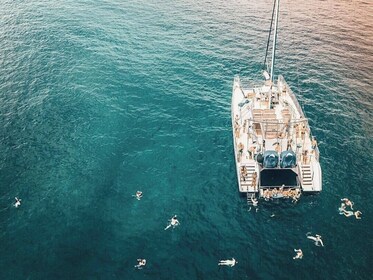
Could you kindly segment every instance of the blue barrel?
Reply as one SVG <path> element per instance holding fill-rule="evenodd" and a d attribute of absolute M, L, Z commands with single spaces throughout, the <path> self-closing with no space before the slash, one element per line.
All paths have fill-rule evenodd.
<path fill-rule="evenodd" d="M 292 151 L 283 151 L 281 154 L 280 167 L 283 168 L 292 168 L 296 166 L 296 156 L 294 152 Z"/>
<path fill-rule="evenodd" d="M 263 167 L 266 168 L 276 168 L 278 164 L 279 158 L 278 153 L 275 151 L 266 151 L 263 156 L 264 158 L 263 163 Z"/>

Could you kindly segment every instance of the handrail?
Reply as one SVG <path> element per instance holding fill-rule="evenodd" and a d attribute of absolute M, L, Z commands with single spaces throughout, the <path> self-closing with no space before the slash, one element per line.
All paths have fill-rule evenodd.
<path fill-rule="evenodd" d="M 296 108 L 300 114 L 302 118 L 306 119 L 305 115 L 295 95 L 287 83 L 282 75 L 279 75 L 278 79 L 278 83 L 284 84 L 282 85 L 285 86 L 286 90 L 288 93 L 294 104 Z"/>

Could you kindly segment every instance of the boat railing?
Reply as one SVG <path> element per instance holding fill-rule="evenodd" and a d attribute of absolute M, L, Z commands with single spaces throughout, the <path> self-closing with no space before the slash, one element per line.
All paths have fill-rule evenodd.
<path fill-rule="evenodd" d="M 278 77 L 278 81 L 279 85 L 281 85 L 285 88 L 294 104 L 300 115 L 303 120 L 307 120 L 307 117 L 299 102 L 294 93 L 289 86 L 282 75 L 279 75 Z M 312 135 L 311 130 L 307 121 L 306 129 L 309 135 L 312 137 Z M 294 111 L 291 112 L 294 113 Z M 280 86 L 279 87 L 280 89 Z M 317 157 L 318 159 L 318 156 Z"/>
<path fill-rule="evenodd" d="M 285 80 L 282 75 L 279 75 L 278 79 L 278 83 L 283 85 L 286 89 L 296 108 L 300 114 L 302 118 L 306 118 L 306 117 L 295 95 Z"/>

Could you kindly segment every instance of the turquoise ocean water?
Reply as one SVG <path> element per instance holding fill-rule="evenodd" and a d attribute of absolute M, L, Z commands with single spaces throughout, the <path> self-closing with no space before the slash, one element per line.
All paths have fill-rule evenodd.
<path fill-rule="evenodd" d="M 136 0 L 0 1 L 0 279 L 370 279 L 372 274 L 373 242 L 372 233 L 373 137 L 373 3 L 367 0 L 281 1 L 280 27 L 276 71 L 284 76 L 303 105 L 313 132 L 318 137 L 323 173 L 323 192 L 315 196 L 303 196 L 297 204 L 281 201 L 259 206 L 259 212 L 248 211 L 245 199 L 239 196 L 234 165 L 230 111 L 230 100 L 234 74 L 239 74 L 247 85 L 260 78 L 273 1 L 194 0 L 176 1 Z M 342 197 L 349 197 L 363 214 L 361 220 L 339 216 L 338 209 Z M 322 234 L 325 247 L 317 247 L 305 237 L 307 232 Z M 181 225 L 173 230 L 163 231 L 172 214 L 178 214 Z M 239 263 L 233 268 L 217 266 L 218 260 L 235 257 Z M 144 270 L 133 269 L 137 258 L 146 258 L 148 263 Z M 293 248 L 303 248 L 303 260 L 293 261 Z M 12 206 L 15 195 L 23 200 L 18 210 Z M 145 196 L 139 202 L 131 196 L 139 189 Z"/>

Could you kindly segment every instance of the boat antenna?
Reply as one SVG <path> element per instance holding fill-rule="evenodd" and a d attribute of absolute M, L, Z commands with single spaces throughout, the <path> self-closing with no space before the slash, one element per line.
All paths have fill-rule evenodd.
<path fill-rule="evenodd" d="M 279 1 L 281 0 L 276 0 L 277 5 L 275 15 L 274 33 L 273 45 L 272 50 L 271 68 L 270 77 L 273 84 L 273 73 L 274 69 L 275 55 L 276 44 L 277 36 L 277 27 L 278 23 L 279 9 Z"/>
<path fill-rule="evenodd" d="M 274 15 L 275 9 L 276 0 L 274 0 L 272 14 L 271 18 L 271 22 L 269 30 L 269 34 L 266 48 L 265 57 L 263 65 L 263 70 L 267 70 L 268 69 L 266 63 L 268 52 L 268 50 L 270 42 L 272 28 Z"/>

